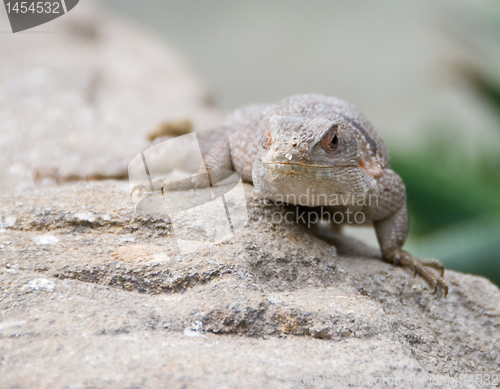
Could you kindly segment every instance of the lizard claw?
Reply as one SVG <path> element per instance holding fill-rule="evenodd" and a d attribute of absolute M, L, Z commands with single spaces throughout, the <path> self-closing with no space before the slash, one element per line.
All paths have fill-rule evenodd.
<path fill-rule="evenodd" d="M 448 293 L 448 286 L 446 282 L 443 278 L 444 274 L 444 268 L 439 261 L 433 259 L 429 260 L 423 260 L 412 256 L 407 252 L 399 248 L 398 249 L 394 249 L 384 254 L 384 259 L 389 262 L 391 262 L 395 265 L 398 265 L 409 268 L 414 270 L 414 277 L 420 275 L 428 284 L 433 290 L 435 295 L 438 289 L 441 289 L 446 297 Z M 439 271 L 439 276 L 436 275 L 431 269 Z"/>
<path fill-rule="evenodd" d="M 152 193 L 151 192 L 150 188 L 144 185 L 140 186 L 138 193 L 139 196 L 144 196 L 150 193 Z"/>
<path fill-rule="evenodd" d="M 394 267 L 399 266 L 400 266 L 401 262 L 400 254 L 399 256 L 398 254 L 394 256 L 393 261 L 393 265 Z"/>
<path fill-rule="evenodd" d="M 164 181 L 160 178 L 157 178 L 152 180 L 149 184 L 147 183 L 137 184 L 139 185 L 134 186 L 131 192 L 132 196 L 137 194 L 141 198 L 158 191 L 162 191 L 162 185 Z"/>

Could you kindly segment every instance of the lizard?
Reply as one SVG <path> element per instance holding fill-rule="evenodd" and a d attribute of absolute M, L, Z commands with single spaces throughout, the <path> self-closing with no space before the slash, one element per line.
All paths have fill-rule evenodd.
<path fill-rule="evenodd" d="M 156 178 L 150 185 L 140 185 L 132 191 L 144 192 L 189 189 L 214 185 L 227 177 L 228 172 L 236 171 L 243 181 L 253 184 L 258 195 L 271 200 L 316 209 L 343 216 L 361 212 L 365 222 L 373 224 L 379 245 L 382 259 L 387 262 L 413 270 L 415 275 L 421 276 L 436 293 L 439 288 L 447 295 L 449 287 L 444 279 L 444 269 L 440 262 L 434 259 L 426 260 L 415 257 L 402 248 L 407 236 L 409 225 L 405 186 L 402 179 L 391 169 L 388 151 L 383 141 L 367 118 L 354 106 L 338 98 L 315 94 L 307 94 L 288 97 L 274 104 L 248 106 L 234 112 L 227 124 L 196 134 L 204 161 L 198 173 L 191 178 L 175 181 Z M 74 179 L 78 176 L 60 174 L 56 171 L 44 175 L 54 175 L 58 183 Z M 340 225 L 332 224 L 335 233 L 340 231 Z M 162 142 L 166 137 L 159 137 L 154 143 Z M 97 179 L 107 179 L 105 175 L 98 175 Z M 79 177 L 75 179 L 91 179 L 95 177 Z"/>
<path fill-rule="evenodd" d="M 411 269 L 425 280 L 436 293 L 439 288 L 447 295 L 449 287 L 444 279 L 444 269 L 439 261 L 420 259 L 403 250 L 409 227 L 405 185 L 400 177 L 391 169 L 388 151 L 382 139 L 368 120 L 356 107 L 338 98 L 314 94 L 307 94 L 288 97 L 274 104 L 249 107 L 237 112 L 231 123 L 198 136 L 204 159 L 204 174 L 196 177 L 208 177 L 208 182 L 187 179 L 175 182 L 158 180 L 151 189 L 174 190 L 213 185 L 225 178 L 224 172 L 236 171 L 244 181 L 253 184 L 258 195 L 268 199 L 308 207 L 323 207 L 327 212 L 345 214 L 359 212 L 374 226 L 383 261 Z M 338 202 L 339 198 L 349 200 Z"/>

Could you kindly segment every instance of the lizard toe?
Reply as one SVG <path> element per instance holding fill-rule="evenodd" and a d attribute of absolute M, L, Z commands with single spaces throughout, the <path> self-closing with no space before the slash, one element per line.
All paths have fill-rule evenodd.
<path fill-rule="evenodd" d="M 425 280 L 436 294 L 438 289 L 441 289 L 446 297 L 448 293 L 448 286 L 446 282 L 443 278 L 444 273 L 444 269 L 440 262 L 433 259 L 425 260 L 414 257 L 407 252 L 401 249 L 397 249 L 389 252 L 385 259 L 395 265 L 399 265 L 406 268 L 413 269 L 415 278 L 418 275 Z M 439 271 L 439 275 L 436 275 L 433 270 Z"/>

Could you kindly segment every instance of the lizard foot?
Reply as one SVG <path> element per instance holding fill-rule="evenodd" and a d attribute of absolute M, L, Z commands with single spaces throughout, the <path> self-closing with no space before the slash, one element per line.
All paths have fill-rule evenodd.
<path fill-rule="evenodd" d="M 146 196 L 155 192 L 160 192 L 165 181 L 161 178 L 155 178 L 157 179 L 153 179 L 150 183 L 146 183 L 137 185 L 132 189 L 131 193 L 133 196 L 136 195 L 142 198 L 142 197 Z"/>
<path fill-rule="evenodd" d="M 161 188 L 162 194 L 166 192 L 173 191 L 185 191 L 195 189 L 193 190 L 210 187 L 210 182 L 207 173 L 203 173 L 197 175 L 179 180 L 165 180 Z"/>
<path fill-rule="evenodd" d="M 446 282 L 443 278 L 444 272 L 444 268 L 439 261 L 433 259 L 425 260 L 414 257 L 404 250 L 399 248 L 395 249 L 389 250 L 384 254 L 384 260 L 393 263 L 396 267 L 397 265 L 414 270 L 414 275 L 420 275 L 429 285 L 434 291 L 435 294 L 439 288 L 443 291 L 445 298 L 448 293 L 448 286 Z M 431 269 L 437 270 L 440 275 L 436 275 Z"/>
<path fill-rule="evenodd" d="M 149 217 L 166 219 L 168 216 L 161 193 L 161 188 L 163 184 L 164 180 L 160 178 L 151 180 L 150 182 L 136 185 L 131 192 L 133 202 L 137 213 L 145 217 Z"/>

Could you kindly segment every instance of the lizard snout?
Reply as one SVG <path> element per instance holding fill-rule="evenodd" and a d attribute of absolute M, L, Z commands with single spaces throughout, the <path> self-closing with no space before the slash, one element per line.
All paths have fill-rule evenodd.
<path fill-rule="evenodd" d="M 265 163 L 301 164 L 305 162 L 307 158 L 309 150 L 309 144 L 300 139 L 289 134 L 275 133 L 271 134 L 272 140 L 265 158 Z"/>

